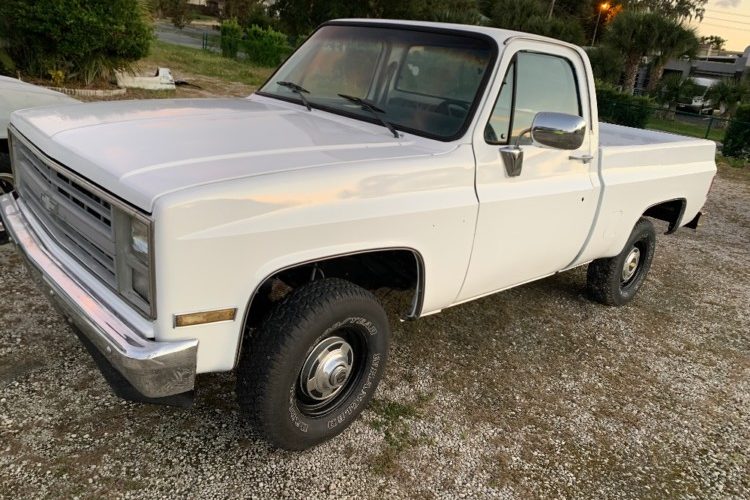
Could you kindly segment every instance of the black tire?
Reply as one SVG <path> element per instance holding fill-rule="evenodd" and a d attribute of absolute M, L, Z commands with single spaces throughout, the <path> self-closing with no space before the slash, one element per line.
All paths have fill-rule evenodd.
<path fill-rule="evenodd" d="M 647 219 L 641 218 L 635 226 L 624 248 L 620 254 L 614 257 L 595 260 L 589 264 L 587 274 L 587 286 L 593 298 L 597 301 L 607 305 L 616 306 L 623 306 L 632 300 L 642 285 L 651 266 L 655 250 L 656 236 L 653 224 Z M 633 258 L 629 258 L 636 252 L 635 268 L 632 268 Z M 625 270 L 626 261 L 631 264 L 629 272 Z M 625 276 L 630 272 L 634 273 L 629 278 Z"/>
<path fill-rule="evenodd" d="M 10 158 L 8 154 L 0 151 L 0 195 L 5 194 L 13 189 L 13 185 L 9 178 L 12 173 L 10 162 Z M 9 239 L 8 235 L 1 222 L 0 223 L 0 245 L 7 243 Z"/>
<path fill-rule="evenodd" d="M 0 152 L 0 195 L 4 194 L 12 190 L 12 182 L 10 178 L 12 176 L 12 172 L 10 162 L 10 158 L 8 153 Z"/>
<path fill-rule="evenodd" d="M 375 297 L 366 290 L 342 279 L 323 279 L 303 285 L 292 292 L 272 310 L 269 316 L 245 343 L 238 369 L 236 390 L 241 408 L 254 428 L 272 445 L 289 450 L 303 450 L 330 439 L 343 431 L 370 402 L 386 366 L 390 333 L 387 315 Z M 314 399 L 322 394 L 302 387 L 302 369 L 320 374 L 327 373 L 316 367 L 325 366 L 323 362 L 310 362 L 329 351 L 320 348 L 343 338 L 350 345 L 351 361 L 348 379 L 323 403 Z"/>

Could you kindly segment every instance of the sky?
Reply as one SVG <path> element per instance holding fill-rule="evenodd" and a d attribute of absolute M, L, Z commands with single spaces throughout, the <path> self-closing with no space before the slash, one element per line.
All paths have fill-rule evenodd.
<path fill-rule="evenodd" d="M 750 0 L 709 0 L 703 21 L 699 23 L 695 22 L 693 24 L 697 29 L 699 36 L 717 35 L 727 40 L 725 49 L 735 51 L 742 51 L 750 45 Z"/>

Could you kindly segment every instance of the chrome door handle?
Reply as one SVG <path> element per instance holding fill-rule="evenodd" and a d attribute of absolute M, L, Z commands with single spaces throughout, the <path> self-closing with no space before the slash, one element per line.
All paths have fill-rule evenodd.
<path fill-rule="evenodd" d="M 583 162 L 584 164 L 588 164 L 589 163 L 593 160 L 594 156 L 589 154 L 582 154 L 578 155 L 571 155 L 569 156 L 569 160 L 575 160 Z"/>

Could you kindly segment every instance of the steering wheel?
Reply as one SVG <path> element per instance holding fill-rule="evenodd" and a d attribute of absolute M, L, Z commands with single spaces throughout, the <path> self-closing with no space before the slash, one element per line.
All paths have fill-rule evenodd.
<path fill-rule="evenodd" d="M 464 118 L 467 114 L 469 110 L 469 104 L 465 102 L 449 98 L 444 100 L 436 107 L 436 112 L 456 118 Z"/>

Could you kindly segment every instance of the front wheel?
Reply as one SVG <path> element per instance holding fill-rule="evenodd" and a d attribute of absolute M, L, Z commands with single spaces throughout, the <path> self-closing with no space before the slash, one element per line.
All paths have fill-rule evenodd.
<path fill-rule="evenodd" d="M 13 178 L 10 162 L 9 154 L 0 152 L 0 195 L 8 193 L 12 191 L 14 187 Z"/>
<path fill-rule="evenodd" d="M 621 306 L 631 301 L 642 285 L 650 268 L 654 256 L 656 237 L 654 227 L 650 220 L 641 218 L 634 228 L 629 239 L 621 253 L 614 257 L 596 260 L 589 264 L 587 275 L 587 286 L 594 299 L 606 305 Z"/>
<path fill-rule="evenodd" d="M 9 155 L 6 153 L 0 152 L 0 196 L 11 192 L 14 188 L 13 178 L 11 168 Z M 8 235 L 1 222 L 0 223 L 0 245 L 4 244 L 8 242 Z"/>
<path fill-rule="evenodd" d="M 371 400 L 386 365 L 390 333 L 386 312 L 371 293 L 349 282 L 338 279 L 322 279 L 299 287 L 277 305 L 265 321 L 246 343 L 238 369 L 237 393 L 241 408 L 252 424 L 271 444 L 284 449 L 297 450 L 306 449 L 331 438 L 343 431 L 355 419 Z"/>

